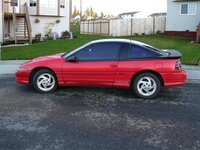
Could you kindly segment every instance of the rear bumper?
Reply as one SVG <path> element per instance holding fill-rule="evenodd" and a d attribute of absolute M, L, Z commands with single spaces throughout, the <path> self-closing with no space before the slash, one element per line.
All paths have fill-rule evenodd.
<path fill-rule="evenodd" d="M 21 72 L 23 71 L 16 71 L 15 76 L 16 74 L 16 82 L 20 84 L 29 84 L 29 72 L 27 71 Z"/>
<path fill-rule="evenodd" d="M 181 86 L 185 84 L 186 83 L 187 75 L 185 71 L 183 70 L 179 72 L 169 73 L 162 74 L 162 75 L 164 82 L 164 86 L 168 87 L 171 86 Z"/>

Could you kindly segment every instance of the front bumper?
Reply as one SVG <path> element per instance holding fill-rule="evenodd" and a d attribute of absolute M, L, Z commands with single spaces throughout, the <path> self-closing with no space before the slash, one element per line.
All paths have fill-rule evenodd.
<path fill-rule="evenodd" d="M 16 78 L 16 82 L 20 84 L 29 84 L 29 81 L 30 71 L 23 71 L 17 70 L 15 74 Z"/>
<path fill-rule="evenodd" d="M 180 70 L 182 71 L 172 73 L 168 73 L 162 74 L 162 75 L 164 82 L 164 86 L 181 86 L 185 84 L 186 83 L 187 75 L 185 71 L 184 70 Z"/>

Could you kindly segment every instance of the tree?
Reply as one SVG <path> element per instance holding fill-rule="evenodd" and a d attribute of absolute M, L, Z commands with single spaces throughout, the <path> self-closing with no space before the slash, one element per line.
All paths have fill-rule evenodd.
<path fill-rule="evenodd" d="M 105 13 L 101 12 L 100 17 L 102 20 L 104 18 L 104 14 Z"/>
<path fill-rule="evenodd" d="M 73 18 L 77 16 L 77 9 L 75 5 L 74 8 L 72 16 Z"/>

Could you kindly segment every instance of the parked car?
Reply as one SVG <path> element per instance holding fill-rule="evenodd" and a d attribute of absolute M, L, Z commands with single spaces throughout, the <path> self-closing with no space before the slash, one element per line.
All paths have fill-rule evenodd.
<path fill-rule="evenodd" d="M 75 50 L 68 53 L 59 54 L 37 58 L 30 61 L 20 66 L 16 73 L 16 82 L 22 84 L 31 84 L 35 90 L 41 93 L 49 93 L 55 91 L 58 86 L 103 86 L 123 88 L 131 89 L 135 94 L 141 98 L 153 98 L 159 94 L 161 87 L 182 86 L 186 80 L 186 72 L 182 69 L 180 60 L 181 54 L 175 50 L 161 50 L 137 41 L 121 39 L 105 39 L 101 40 L 93 41 Z"/>

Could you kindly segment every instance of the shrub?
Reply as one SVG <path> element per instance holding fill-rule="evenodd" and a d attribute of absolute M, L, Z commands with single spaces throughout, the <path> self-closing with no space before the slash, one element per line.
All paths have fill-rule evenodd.
<path fill-rule="evenodd" d="M 39 33 L 35 35 L 35 42 L 40 42 L 41 38 L 41 33 Z"/>
<path fill-rule="evenodd" d="M 76 33 L 72 33 L 73 37 L 74 38 L 78 38 L 78 35 Z"/>
<path fill-rule="evenodd" d="M 200 58 L 197 63 L 198 66 L 200 66 Z"/>
<path fill-rule="evenodd" d="M 156 34 L 159 35 L 161 34 L 161 31 L 157 31 Z"/>
<path fill-rule="evenodd" d="M 70 37 L 70 33 L 66 30 L 67 31 L 62 32 L 61 37 L 62 39 L 66 39 Z"/>
<path fill-rule="evenodd" d="M 44 29 L 45 33 L 44 38 L 44 40 L 52 40 L 53 38 L 52 29 L 54 25 L 54 23 L 46 23 Z"/>
<path fill-rule="evenodd" d="M 135 32 L 135 36 L 138 36 L 140 34 L 136 33 Z"/>

